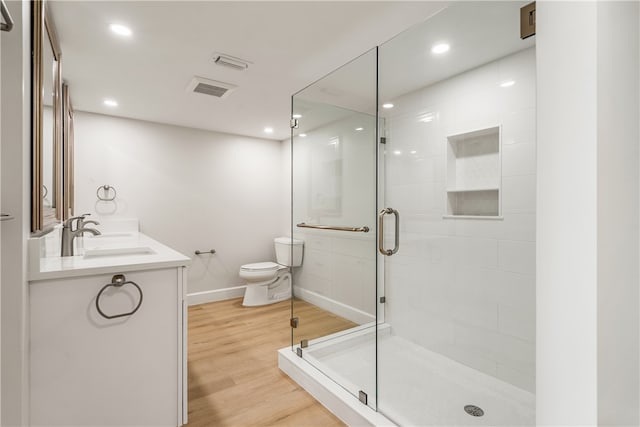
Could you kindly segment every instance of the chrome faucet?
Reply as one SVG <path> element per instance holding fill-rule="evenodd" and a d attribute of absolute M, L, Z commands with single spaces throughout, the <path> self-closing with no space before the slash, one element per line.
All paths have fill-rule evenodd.
<path fill-rule="evenodd" d="M 88 213 L 86 214 L 82 214 L 81 216 L 77 217 L 77 222 L 76 229 L 84 229 L 86 224 L 90 224 L 99 225 L 99 222 L 92 220 L 86 220 L 85 222 L 85 218 L 90 215 L 92 214 Z"/>
<path fill-rule="evenodd" d="M 74 249 L 73 242 L 76 237 L 87 232 L 96 235 L 102 234 L 98 230 L 91 228 L 84 228 L 87 223 L 98 225 L 99 223 L 95 221 L 85 221 L 84 219 L 86 215 L 75 217 L 69 219 L 64 222 L 61 240 L 61 256 L 74 256 Z M 73 230 L 74 220 L 76 223 L 76 228 Z"/>

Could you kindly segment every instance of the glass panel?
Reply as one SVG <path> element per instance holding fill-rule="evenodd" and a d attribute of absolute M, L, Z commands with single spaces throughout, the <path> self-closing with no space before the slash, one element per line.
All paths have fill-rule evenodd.
<path fill-rule="evenodd" d="M 302 357 L 358 398 L 362 390 L 367 396 L 367 404 L 375 408 L 376 245 L 375 241 L 376 171 L 376 51 L 372 50 L 293 96 L 292 115 L 300 123 L 292 133 L 292 236 L 305 242 L 302 266 L 294 269 L 292 313 L 298 320 L 298 327 L 291 330 L 293 351 L 302 350 Z"/>
<path fill-rule="evenodd" d="M 379 47 L 379 104 L 393 104 L 379 110 L 386 144 L 380 152 L 380 180 L 383 184 L 378 208 L 395 208 L 401 217 L 398 253 L 384 257 L 385 321 L 378 330 L 378 410 L 400 425 L 535 425 L 535 193 L 536 189 L 535 38 L 519 39 L 519 9 L 524 2 L 463 2 L 453 4 L 424 23 L 405 32 Z M 393 215 L 386 215 L 384 226 L 385 247 L 392 249 L 395 236 Z"/>

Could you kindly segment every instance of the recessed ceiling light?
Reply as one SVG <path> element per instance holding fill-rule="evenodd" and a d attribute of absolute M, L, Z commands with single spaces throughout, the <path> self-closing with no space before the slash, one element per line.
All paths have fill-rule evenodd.
<path fill-rule="evenodd" d="M 264 132 L 270 134 L 274 132 L 274 129 L 271 127 L 265 127 L 264 130 Z"/>
<path fill-rule="evenodd" d="M 448 52 L 450 49 L 450 45 L 446 43 L 438 43 L 432 47 L 431 52 L 434 54 L 442 54 Z"/>
<path fill-rule="evenodd" d="M 305 137 L 308 135 L 306 133 L 302 133 L 298 135 L 301 137 Z"/>
<path fill-rule="evenodd" d="M 504 82 L 500 84 L 500 87 L 506 88 L 507 87 L 513 86 L 515 83 L 515 81 L 511 80 L 507 81 L 504 81 Z"/>
<path fill-rule="evenodd" d="M 386 109 L 390 109 L 394 107 L 394 104 L 390 103 L 386 103 L 381 106 Z"/>
<path fill-rule="evenodd" d="M 114 33 L 120 36 L 123 36 L 128 37 L 132 35 L 132 33 L 131 29 L 123 25 L 117 24 L 111 24 L 110 26 L 110 30 Z"/>
<path fill-rule="evenodd" d="M 118 105 L 117 101 L 116 101 L 112 99 L 106 99 L 103 101 L 104 105 L 111 107 L 117 107 Z"/>
<path fill-rule="evenodd" d="M 402 151 L 398 150 L 393 151 L 393 154 L 396 155 L 401 155 L 402 153 Z"/>
<path fill-rule="evenodd" d="M 415 154 L 418 152 L 416 150 L 412 150 L 411 152 L 410 150 L 410 154 Z"/>
<path fill-rule="evenodd" d="M 361 127 L 357 127 L 359 128 L 355 128 L 355 131 L 361 131 L 364 129 Z"/>
<path fill-rule="evenodd" d="M 293 113 L 292 118 L 297 119 L 301 118 L 303 116 L 300 114 L 294 114 Z"/>

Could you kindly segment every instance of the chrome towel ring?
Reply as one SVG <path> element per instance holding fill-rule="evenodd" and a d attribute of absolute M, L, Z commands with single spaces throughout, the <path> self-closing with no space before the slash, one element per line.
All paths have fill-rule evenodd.
<path fill-rule="evenodd" d="M 97 198 L 102 201 L 113 201 L 116 197 L 117 193 L 115 187 L 107 185 L 103 185 L 103 186 L 98 187 L 96 193 Z M 112 190 L 113 194 L 110 198 L 109 196 L 109 192 Z M 102 189 L 103 191 L 103 195 L 99 194 Z"/>
<path fill-rule="evenodd" d="M 102 287 L 98 294 L 96 298 L 96 308 L 99 314 L 103 317 L 107 319 L 113 319 L 132 315 L 137 312 L 141 305 L 143 300 L 143 293 L 140 287 L 135 282 L 131 281 L 127 281 L 123 274 L 118 274 L 113 276 L 112 282 Z M 139 296 L 139 302 L 132 311 L 125 313 L 110 315 L 104 313 L 100 306 L 100 298 L 102 294 L 107 288 L 112 287 L 120 288 L 128 284 L 134 286 L 138 290 Z"/>

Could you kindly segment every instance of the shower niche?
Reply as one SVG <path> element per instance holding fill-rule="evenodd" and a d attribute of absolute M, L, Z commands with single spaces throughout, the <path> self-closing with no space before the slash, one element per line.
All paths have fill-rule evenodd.
<path fill-rule="evenodd" d="M 498 125 L 490 127 L 447 136 L 447 185 L 446 189 L 447 205 L 445 218 L 478 218 L 501 219 L 501 127 Z"/>

